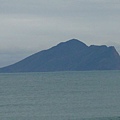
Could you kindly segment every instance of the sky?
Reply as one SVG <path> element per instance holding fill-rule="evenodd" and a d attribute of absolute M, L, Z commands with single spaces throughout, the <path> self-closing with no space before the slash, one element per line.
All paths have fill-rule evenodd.
<path fill-rule="evenodd" d="M 114 46 L 120 54 L 120 0 L 0 0 L 0 67 L 6 66 L 14 63 L 24 58 L 37 52 L 42 50 L 47 49 L 57 44 L 74 38 L 78 39 L 88 45 L 103 45 Z"/>

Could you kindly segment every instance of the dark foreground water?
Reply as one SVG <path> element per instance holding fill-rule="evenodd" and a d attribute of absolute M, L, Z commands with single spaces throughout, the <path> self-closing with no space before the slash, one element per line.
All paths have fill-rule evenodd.
<path fill-rule="evenodd" d="M 84 120 L 88 119 L 93 120 L 120 120 L 120 71 L 94 71 L 90 72 L 64 72 L 42 73 L 28 73 L 6 74 L 0 74 L 0 120 Z"/>

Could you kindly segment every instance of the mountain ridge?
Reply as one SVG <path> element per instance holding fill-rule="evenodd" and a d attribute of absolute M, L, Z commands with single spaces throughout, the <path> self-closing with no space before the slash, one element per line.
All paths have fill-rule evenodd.
<path fill-rule="evenodd" d="M 43 50 L 32 55 L 14 64 L 1 68 L 0 67 L 0 72 L 45 72 L 64 71 L 77 71 L 96 70 L 120 70 L 120 57 L 114 46 L 107 47 L 106 45 L 96 46 L 97 45 L 92 45 L 88 46 L 84 43 L 76 39 L 72 39 L 65 42 L 62 42 L 46 50 Z"/>

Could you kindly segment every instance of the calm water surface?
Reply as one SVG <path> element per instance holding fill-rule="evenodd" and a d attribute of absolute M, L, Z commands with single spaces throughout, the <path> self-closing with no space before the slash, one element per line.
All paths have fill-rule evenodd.
<path fill-rule="evenodd" d="M 91 72 L 64 72 L 42 73 L 27 73 L 5 74 L 0 74 L 0 120 L 80 120 L 88 118 L 92 118 L 91 120 L 99 118 L 99 117 L 107 120 L 112 118 L 105 118 L 109 117 L 120 116 L 120 71 L 93 71 Z M 113 119 L 120 120 L 120 117 Z"/>

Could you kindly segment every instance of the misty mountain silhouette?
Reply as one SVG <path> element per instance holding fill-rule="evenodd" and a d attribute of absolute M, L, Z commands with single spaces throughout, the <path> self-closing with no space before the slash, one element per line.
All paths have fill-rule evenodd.
<path fill-rule="evenodd" d="M 120 70 L 120 57 L 118 53 L 114 47 L 112 46 L 108 47 L 104 45 L 100 46 L 96 46 L 94 45 L 88 46 L 82 42 L 76 39 L 75 39 L 68 40 L 70 41 L 60 43 L 57 45 L 49 49 L 41 51 L 30 56 L 14 64 L 10 65 L 6 67 L 0 68 L 0 72 L 41 72 L 60 71 L 77 71 L 96 70 Z"/>

